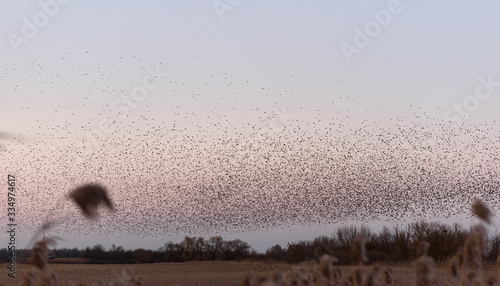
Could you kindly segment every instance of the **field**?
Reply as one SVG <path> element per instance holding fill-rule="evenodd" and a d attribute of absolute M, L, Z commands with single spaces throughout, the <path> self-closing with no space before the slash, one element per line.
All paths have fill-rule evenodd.
<path fill-rule="evenodd" d="M 311 262 L 298 264 L 254 262 L 203 261 L 203 262 L 168 263 L 144 264 L 138 264 L 130 266 L 137 275 L 142 277 L 142 285 L 167 285 L 241 285 L 244 278 L 250 275 L 269 275 L 276 269 L 286 273 L 291 273 L 296 266 L 303 266 L 307 269 L 316 269 L 318 264 Z M 76 284 L 69 285 L 98 285 L 99 279 L 104 282 L 122 275 L 123 265 L 74 264 L 51 264 L 51 269 L 57 274 L 62 285 L 67 285 L 66 283 L 72 281 Z M 394 280 L 392 285 L 413 285 L 413 268 L 409 262 L 389 265 L 379 264 L 383 268 L 390 266 L 394 272 Z M 15 280 L 7 276 L 7 264 L 1 264 L 2 281 L 7 285 L 15 285 L 21 281 L 23 276 L 30 272 L 39 272 L 34 266 L 26 264 L 18 264 L 18 276 Z M 455 285 L 455 281 L 449 272 L 447 262 L 437 266 L 436 277 L 441 285 Z M 349 266 L 340 266 L 343 275 L 349 275 L 355 267 Z M 494 265 L 486 265 L 487 276 L 494 275 L 496 270 Z"/>

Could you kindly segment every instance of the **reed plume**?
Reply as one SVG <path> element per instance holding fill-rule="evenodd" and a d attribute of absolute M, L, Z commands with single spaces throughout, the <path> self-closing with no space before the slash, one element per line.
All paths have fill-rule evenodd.
<path fill-rule="evenodd" d="M 415 275 L 415 279 L 414 281 L 416 286 L 431 286 L 433 282 L 434 272 L 435 267 L 434 260 L 430 257 L 426 255 L 423 255 L 418 258 L 414 264 Z"/>
<path fill-rule="evenodd" d="M 30 263 L 34 264 L 37 268 L 45 272 L 49 271 L 48 270 L 48 265 L 47 261 L 49 253 L 49 248 L 47 248 L 51 245 L 55 245 L 56 244 L 56 240 L 52 237 L 48 237 L 36 242 L 31 251 L 30 258 Z"/>
<path fill-rule="evenodd" d="M 93 219 L 97 217 L 97 209 L 99 205 L 103 204 L 109 208 L 110 210 L 114 210 L 114 206 L 109 197 L 107 190 L 103 187 L 97 184 L 88 184 L 77 188 L 70 193 L 69 196 L 77 205 L 82 211 L 84 215 L 88 218 Z"/>
<path fill-rule="evenodd" d="M 393 281 L 393 272 L 392 268 L 388 267 L 386 267 L 383 272 L 383 278 L 382 280 L 385 285 L 392 285 Z"/>
<path fill-rule="evenodd" d="M 368 259 L 366 255 L 366 252 L 365 245 L 368 240 L 368 238 L 366 234 L 360 234 L 355 237 L 352 242 L 351 247 L 351 260 L 353 264 L 357 263 L 362 264 L 368 261 Z"/>
<path fill-rule="evenodd" d="M 320 258 L 319 265 L 318 267 L 321 274 L 325 279 L 327 281 L 327 285 L 330 286 L 336 285 L 339 281 L 336 281 L 337 276 L 334 272 L 333 263 L 337 262 L 338 260 L 336 257 L 325 254 Z"/>
<path fill-rule="evenodd" d="M 429 247 L 430 249 L 430 244 L 426 241 L 422 241 L 418 244 L 417 249 L 417 254 L 416 252 L 417 257 L 424 256 L 426 256 L 428 252 Z"/>
<path fill-rule="evenodd" d="M 493 215 L 493 214 L 489 207 L 480 200 L 481 199 L 476 199 L 472 206 L 472 213 L 481 219 L 489 224 L 491 224 L 491 219 Z"/>

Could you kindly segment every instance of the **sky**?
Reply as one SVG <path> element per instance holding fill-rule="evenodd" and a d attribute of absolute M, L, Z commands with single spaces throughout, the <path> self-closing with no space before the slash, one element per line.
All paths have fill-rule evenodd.
<path fill-rule="evenodd" d="M 50 233 L 65 238 L 58 246 L 118 245 L 156 249 L 169 240 L 178 241 L 185 235 L 242 238 L 260 252 L 275 244 L 329 234 L 341 224 L 366 224 L 374 228 L 421 219 L 437 219 L 469 225 L 474 221 L 467 215 L 473 198 L 480 197 L 498 211 L 498 154 L 500 67 L 500 39 L 495 37 L 500 20 L 495 13 L 500 5 L 497 1 L 248 1 L 240 0 L 192 1 L 121 1 L 116 3 L 97 1 L 42 0 L 38 1 L 0 1 L 0 131 L 15 134 L 16 140 L 1 140 L 0 172 L 5 181 L 9 173 L 17 178 L 16 216 L 18 223 L 17 241 L 23 248 L 47 217 L 57 217 L 59 223 Z M 114 213 L 103 211 L 99 220 L 88 222 L 64 196 L 78 185 L 95 182 L 107 187 L 117 209 Z M 7 204 L 6 193 L 0 202 Z"/>

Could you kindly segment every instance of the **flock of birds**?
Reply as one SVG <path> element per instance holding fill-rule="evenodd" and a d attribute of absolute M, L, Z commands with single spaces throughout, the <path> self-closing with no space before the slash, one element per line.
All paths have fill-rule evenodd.
<path fill-rule="evenodd" d="M 215 72 L 213 80 L 190 88 L 180 82 L 172 81 L 167 84 L 170 93 L 163 100 L 153 99 L 151 105 L 146 101 L 123 120 L 116 120 L 115 132 L 92 139 L 84 138 L 82 130 L 92 132 L 102 116 L 111 116 L 110 106 L 104 104 L 85 120 L 85 124 L 76 128 L 71 114 L 79 114 L 93 101 L 76 98 L 54 105 L 53 109 L 70 117 L 65 121 L 48 122 L 41 120 L 33 124 L 33 134 L 22 134 L 32 141 L 25 144 L 8 143 L 14 133 L 0 132 L 4 152 L 0 154 L 10 164 L 3 171 L 16 173 L 19 180 L 18 218 L 20 227 L 29 230 L 37 230 L 49 214 L 61 222 L 53 231 L 57 234 L 71 233 L 77 235 L 156 237 L 169 234 L 194 235 L 247 232 L 257 230 L 287 228 L 344 221 L 397 220 L 429 216 L 446 218 L 466 213 L 475 196 L 481 198 L 495 209 L 499 205 L 500 172 L 499 167 L 500 126 L 494 123 L 466 124 L 455 126 L 421 113 L 419 119 L 398 118 L 381 124 L 369 119 L 356 120 L 345 107 L 357 104 L 352 97 L 337 98 L 335 104 L 312 110 L 277 103 L 295 91 L 258 88 L 261 98 L 268 98 L 269 105 L 255 106 L 238 102 L 238 97 L 223 101 L 209 93 L 222 83 L 230 89 L 235 79 L 229 74 Z M 97 220 L 84 220 L 72 203 L 56 204 L 60 198 L 80 185 L 97 181 L 108 189 L 116 211 Z M 176 92 L 191 94 L 191 98 L 176 99 Z M 157 111 L 158 104 L 164 111 L 161 117 Z M 269 132 L 270 121 L 277 128 Z M 342 111 L 334 108 L 342 104 Z"/>

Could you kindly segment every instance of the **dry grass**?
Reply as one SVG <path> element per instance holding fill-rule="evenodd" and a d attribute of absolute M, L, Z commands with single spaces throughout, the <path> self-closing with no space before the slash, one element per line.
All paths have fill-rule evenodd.
<path fill-rule="evenodd" d="M 293 271 L 294 267 L 301 266 L 310 271 L 317 268 L 317 264 L 312 262 L 298 264 L 253 262 L 215 261 L 204 261 L 202 262 L 168 263 L 146 264 L 139 264 L 131 266 L 135 271 L 137 275 L 143 278 L 143 285 L 163 286 L 174 285 L 181 285 L 185 286 L 194 285 L 241 285 L 245 277 L 251 275 L 257 277 L 261 275 L 271 276 L 274 270 L 278 270 L 288 275 Z M 69 264 L 50 264 L 51 269 L 57 274 L 62 285 L 69 285 L 65 282 L 74 281 L 77 286 L 81 284 L 87 286 L 100 280 L 108 281 L 121 274 L 124 265 Z M 413 285 L 414 271 L 411 263 L 399 263 L 397 264 L 378 264 L 382 269 L 380 278 L 384 278 L 383 271 L 389 267 L 393 272 L 393 285 L 409 286 Z M 25 264 L 18 265 L 18 277 L 14 279 L 7 279 L 7 264 L 0 264 L 0 274 L 5 285 L 16 285 L 22 278 L 30 273 L 39 273 L 33 265 Z M 448 269 L 448 263 L 437 264 L 435 271 L 436 281 L 441 285 L 455 285 L 456 281 Z M 339 266 L 342 276 L 347 277 L 353 273 L 357 266 Z M 496 275 L 496 265 L 485 265 L 485 277 Z M 366 266 L 365 269 L 371 269 L 371 266 Z"/>
<path fill-rule="evenodd" d="M 253 273 L 271 274 L 273 269 L 278 269 L 284 271 L 292 266 L 281 263 L 243 262 L 209 261 L 202 262 L 168 263 L 144 264 L 139 264 L 131 266 L 138 276 L 142 277 L 143 285 L 153 285 L 157 286 L 164 285 L 240 285 L 244 277 Z M 122 269 L 127 266 L 122 265 L 98 264 L 54 264 L 50 263 L 50 269 L 57 274 L 62 285 L 66 285 L 66 282 L 74 281 L 76 285 L 89 285 L 100 280 L 107 281 L 114 279 L 116 275 L 121 276 Z M 27 264 L 21 264 L 17 266 L 17 278 L 8 280 L 3 278 L 1 279 L 5 282 L 17 281 L 6 285 L 15 285 L 30 273 L 42 273 L 35 266 Z M 7 277 L 7 264 L 1 264 L 1 277 Z"/>

